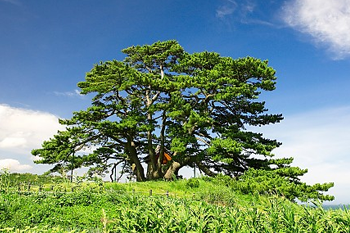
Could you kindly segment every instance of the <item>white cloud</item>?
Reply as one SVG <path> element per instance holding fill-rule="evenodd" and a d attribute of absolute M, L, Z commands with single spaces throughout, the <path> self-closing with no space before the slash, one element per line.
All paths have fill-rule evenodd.
<path fill-rule="evenodd" d="M 237 7 L 237 3 L 235 1 L 231 0 L 226 0 L 224 4 L 218 7 L 216 11 L 216 16 L 221 19 L 225 18 L 225 17 L 230 15 L 234 13 L 234 12 Z"/>
<path fill-rule="evenodd" d="M 25 138 L 19 137 L 6 137 L 8 138 L 4 138 L 1 142 L 0 140 L 0 148 L 9 148 L 18 147 L 22 147 L 26 145 L 27 141 Z"/>
<path fill-rule="evenodd" d="M 279 124 L 263 127 L 261 130 L 267 138 L 277 139 L 283 143 L 282 146 L 274 151 L 277 157 L 293 157 L 294 161 L 293 165 L 308 169 L 308 173 L 303 176 L 302 180 L 309 184 L 328 182 L 335 182 L 335 187 L 330 190 L 329 194 L 335 195 L 337 203 L 350 203 L 350 180 L 347 178 L 350 177 L 350 133 L 350 127 L 349 123 L 350 119 L 350 107 L 345 107 L 341 108 L 323 109 L 290 116 L 285 116 L 285 120 Z"/>
<path fill-rule="evenodd" d="M 267 4 L 271 4 L 268 2 L 264 2 L 262 3 L 256 0 L 243 0 L 239 1 L 235 0 L 223 0 L 221 5 L 218 6 L 216 10 L 216 17 L 223 22 L 231 29 L 233 25 L 233 23 L 237 22 L 243 24 L 256 24 L 268 26 L 274 26 L 274 24 L 270 22 L 271 18 L 271 14 L 263 14 L 262 16 L 258 9 L 260 7 L 259 4 L 264 4 L 265 8 Z"/>
<path fill-rule="evenodd" d="M 18 160 L 12 159 L 3 159 L 1 160 L 0 161 L 0 170 L 3 169 L 9 169 L 10 172 L 16 172 L 20 171 L 29 170 L 33 167 L 32 166 L 24 164 L 21 164 Z"/>
<path fill-rule="evenodd" d="M 239 18 L 245 18 L 248 14 L 253 13 L 257 5 L 255 0 L 246 0 L 242 1 L 228 0 L 224 0 L 222 4 L 216 9 L 216 17 L 223 19 L 229 16 L 234 15 L 235 11 Z"/>
<path fill-rule="evenodd" d="M 282 12 L 284 22 L 291 27 L 297 30 L 307 34 L 314 38 L 314 41 L 318 44 L 325 46 L 333 53 L 335 59 L 339 59 L 347 57 L 350 55 L 350 0 L 334 0 L 330 1 L 318 0 L 290 0 L 284 6 Z"/>
<path fill-rule="evenodd" d="M 0 154 L 2 158 L 7 152 L 25 155 L 30 155 L 30 151 L 35 148 L 39 148 L 42 142 L 53 136 L 58 130 L 63 128 L 58 122 L 58 118 L 51 114 L 43 112 L 11 107 L 7 105 L 0 105 Z"/>
<path fill-rule="evenodd" d="M 8 3 L 19 6 L 23 5 L 22 4 L 19 0 L 0 0 L 0 1 Z"/>
<path fill-rule="evenodd" d="M 85 95 L 81 95 L 79 90 L 75 89 L 77 90 L 74 90 L 74 92 L 61 92 L 55 91 L 54 94 L 58 96 L 73 97 L 81 97 Z"/>

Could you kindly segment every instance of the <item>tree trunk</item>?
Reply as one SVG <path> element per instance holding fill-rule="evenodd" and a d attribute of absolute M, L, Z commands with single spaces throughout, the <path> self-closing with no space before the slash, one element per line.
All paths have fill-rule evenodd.
<path fill-rule="evenodd" d="M 128 138 L 127 145 L 126 144 L 128 153 L 131 163 L 131 164 L 135 164 L 135 167 L 134 172 L 136 176 L 137 181 L 146 181 L 146 179 L 144 173 L 144 169 L 137 155 L 137 153 L 135 143 Z"/>
<path fill-rule="evenodd" d="M 112 168 L 111 171 L 110 178 L 112 183 L 115 182 L 116 182 L 116 175 L 117 169 L 116 171 L 117 163 L 115 163 Z M 113 178 L 114 176 L 114 180 Z"/>
<path fill-rule="evenodd" d="M 150 179 L 155 179 L 160 178 L 153 172 L 158 169 L 156 169 L 156 164 L 155 153 L 153 147 L 153 140 L 152 131 L 148 131 L 147 134 L 148 142 L 147 147 L 148 145 L 148 154 L 150 161 L 148 162 L 147 173 L 147 179 L 152 180 Z M 147 117 L 149 122 L 153 121 L 152 120 L 152 116 L 149 112 Z"/>
<path fill-rule="evenodd" d="M 157 173 L 160 174 L 162 173 L 162 162 L 164 157 L 165 147 L 165 137 L 166 119 L 166 111 L 163 111 L 162 116 L 162 122 L 160 134 L 160 152 L 157 162 Z"/>
<path fill-rule="evenodd" d="M 180 168 L 182 167 L 181 164 L 175 161 L 174 160 L 168 169 L 164 176 L 164 179 L 168 180 L 172 180 L 174 176 L 176 176 L 177 175 Z"/>

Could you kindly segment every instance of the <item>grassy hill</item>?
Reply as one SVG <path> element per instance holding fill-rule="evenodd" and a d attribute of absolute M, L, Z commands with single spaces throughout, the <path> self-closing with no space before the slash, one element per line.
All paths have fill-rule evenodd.
<path fill-rule="evenodd" d="M 27 184 L 22 187 L 14 185 L 14 180 L 6 182 L 3 176 L 0 197 L 0 232 L 333 232 L 350 232 L 350 213 L 348 209 L 325 210 L 321 206 L 315 207 L 302 206 L 289 201 L 285 198 L 272 195 L 262 195 L 256 194 L 244 195 L 234 190 L 221 179 L 214 179 L 200 178 L 170 182 L 160 181 L 137 183 L 109 183 L 99 181 L 91 182 L 70 182 L 54 179 L 36 187 L 34 181 L 28 191 Z M 12 180 L 9 175 L 7 181 Z"/>

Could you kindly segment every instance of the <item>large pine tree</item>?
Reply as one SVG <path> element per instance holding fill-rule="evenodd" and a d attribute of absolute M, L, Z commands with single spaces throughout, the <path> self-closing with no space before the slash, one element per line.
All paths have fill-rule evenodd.
<path fill-rule="evenodd" d="M 213 52 L 188 53 L 174 40 L 140 46 L 134 46 L 121 50 L 127 55 L 123 61 L 107 61 L 96 65 L 86 75 L 85 81 L 78 83 L 82 94 L 95 94 L 90 107 L 84 111 L 76 112 L 71 119 L 60 120 L 60 123 L 67 126 L 66 131 L 60 132 L 51 139 L 43 143 L 42 148 L 33 150 L 32 154 L 40 157 L 37 163 L 55 164 L 53 171 L 63 167 L 72 169 L 86 165 L 96 172 L 104 173 L 114 168 L 118 164 L 122 164 L 124 171 L 134 174 L 138 181 L 142 181 L 163 178 L 170 179 L 176 175 L 181 168 L 195 166 L 207 175 L 214 176 L 219 173 L 234 177 L 238 177 L 250 168 L 267 170 L 284 169 L 283 176 L 288 177 L 291 182 L 295 182 L 307 171 L 295 168 L 289 172 L 285 169 L 290 167 L 291 159 L 273 159 L 272 150 L 281 144 L 275 140 L 264 138 L 262 134 L 247 130 L 247 126 L 259 126 L 278 123 L 283 119 L 282 114 L 268 114 L 264 102 L 258 99 L 261 91 L 271 91 L 275 89 L 275 70 L 269 66 L 268 62 L 250 57 L 235 59 L 221 56 Z M 81 152 L 82 148 L 90 148 L 90 152 Z"/>

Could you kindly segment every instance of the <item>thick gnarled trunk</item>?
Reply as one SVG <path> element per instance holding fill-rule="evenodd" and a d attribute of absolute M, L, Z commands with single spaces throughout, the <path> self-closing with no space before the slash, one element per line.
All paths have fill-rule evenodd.
<path fill-rule="evenodd" d="M 167 170 L 163 178 L 166 180 L 171 180 L 178 175 L 178 172 L 181 167 L 182 167 L 180 163 L 175 161 L 173 161 L 170 166 Z"/>
<path fill-rule="evenodd" d="M 144 173 L 144 169 L 137 154 L 136 146 L 134 142 L 132 140 L 128 139 L 127 146 L 126 144 L 128 153 L 132 166 L 134 163 L 134 166 L 133 171 L 136 176 L 136 180 L 139 181 L 146 181 L 146 178 Z"/>

